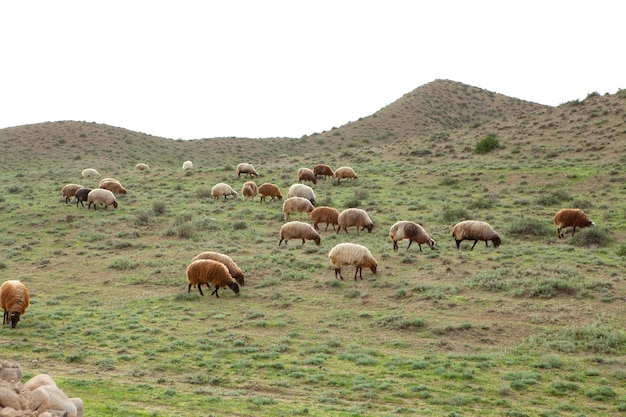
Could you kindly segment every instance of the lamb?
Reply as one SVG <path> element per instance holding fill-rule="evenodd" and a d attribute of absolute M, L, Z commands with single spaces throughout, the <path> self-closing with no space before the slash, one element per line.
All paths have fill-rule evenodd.
<path fill-rule="evenodd" d="M 305 240 L 313 240 L 319 247 L 321 240 L 321 238 L 319 234 L 312 226 L 307 223 L 302 222 L 298 221 L 291 221 L 281 226 L 280 232 L 280 236 L 279 247 L 284 239 L 286 246 L 288 240 L 293 239 L 302 239 L 302 243 L 304 246 Z"/>
<path fill-rule="evenodd" d="M 358 179 L 358 177 L 355 173 L 353 169 L 350 167 L 341 167 L 336 170 L 334 174 L 335 178 L 337 178 L 338 182 L 337 181 L 338 186 L 340 184 L 340 180 L 345 178 L 348 179 Z"/>
<path fill-rule="evenodd" d="M 364 210 L 356 208 L 349 208 L 344 210 L 339 214 L 338 219 L 338 224 L 337 235 L 343 227 L 346 233 L 348 233 L 347 227 L 356 226 L 357 231 L 367 229 L 370 234 L 374 226 L 373 222 L 369 216 Z"/>
<path fill-rule="evenodd" d="M 369 249 L 364 246 L 352 243 L 340 243 L 332 248 L 328 255 L 331 263 L 334 267 L 336 279 L 339 274 L 340 280 L 344 279 L 341 273 L 341 268 L 344 266 L 352 265 L 356 267 L 354 279 L 356 281 L 358 273 L 362 281 L 362 267 L 369 267 L 372 273 L 376 274 L 377 266 L 377 262 L 369 250 Z"/>
<path fill-rule="evenodd" d="M 96 169 L 90 168 L 86 168 L 88 169 L 84 169 L 81 174 L 83 178 L 84 177 L 99 177 L 101 176 Z"/>
<path fill-rule="evenodd" d="M 339 211 L 331 207 L 323 206 L 321 207 L 317 207 L 310 213 L 310 217 L 313 222 L 313 225 L 316 230 L 319 230 L 318 225 L 320 223 L 326 223 L 325 232 L 330 224 L 333 226 L 333 232 L 335 229 L 335 225 L 339 225 L 338 221 Z"/>
<path fill-rule="evenodd" d="M 108 190 L 116 194 L 127 194 L 127 190 L 117 181 L 103 181 L 105 182 L 101 182 L 100 181 L 99 188 Z"/>
<path fill-rule="evenodd" d="M 473 240 L 474 244 L 472 245 L 471 249 L 472 251 L 478 240 L 486 241 L 484 242 L 488 248 L 488 241 L 491 240 L 496 249 L 501 243 L 501 238 L 489 224 L 485 222 L 472 220 L 460 221 L 455 225 L 452 231 L 452 235 L 456 242 L 457 249 L 460 249 L 460 243 L 464 240 Z"/>
<path fill-rule="evenodd" d="M 312 170 L 308 168 L 300 168 L 297 173 L 298 181 L 300 183 L 303 181 L 309 181 L 313 183 L 314 184 L 316 184 L 317 180 L 316 176 Z"/>
<path fill-rule="evenodd" d="M 183 163 L 182 168 L 184 170 L 192 169 L 193 167 L 193 162 L 188 160 Z"/>
<path fill-rule="evenodd" d="M 244 175 L 249 175 L 250 179 L 253 176 L 259 177 L 260 176 L 258 172 L 255 169 L 252 164 L 246 163 L 241 163 L 237 166 L 236 171 L 238 175 L 239 178 L 243 172 Z"/>
<path fill-rule="evenodd" d="M 420 252 L 422 252 L 421 244 L 427 244 L 434 251 L 435 242 L 428 234 L 422 226 L 417 223 L 410 221 L 399 221 L 390 227 L 389 236 L 393 243 L 393 249 L 397 251 L 398 247 L 397 242 L 405 239 L 409 239 L 409 243 L 406 249 L 408 250 L 412 243 L 415 242 L 419 245 Z"/>
<path fill-rule="evenodd" d="M 135 165 L 135 170 L 140 171 L 148 171 L 150 170 L 150 166 L 147 164 L 143 163 L 139 163 Z"/>
<path fill-rule="evenodd" d="M 89 191 L 87 198 L 88 204 L 88 209 L 90 208 L 92 203 L 94 206 L 94 210 L 96 210 L 98 204 L 102 204 L 105 206 L 105 210 L 110 204 L 116 209 L 118 205 L 115 195 L 111 191 L 99 188 Z"/>
<path fill-rule="evenodd" d="M 76 191 L 76 204 L 77 208 L 80 201 L 81 206 L 84 207 L 83 201 L 87 201 L 89 192 L 93 191 L 92 190 L 91 188 L 81 188 Z"/>
<path fill-rule="evenodd" d="M 241 192 L 244 199 L 254 199 L 258 192 L 258 188 L 255 182 L 251 181 L 247 181 L 249 182 L 244 183 L 242 187 L 242 191 Z"/>
<path fill-rule="evenodd" d="M 62 187 L 62 195 L 65 199 L 67 205 L 71 200 L 71 198 L 76 196 L 76 191 L 83 187 L 82 185 L 70 183 Z"/>
<path fill-rule="evenodd" d="M 244 274 L 242 270 L 234 261 L 230 256 L 216 252 L 209 251 L 205 251 L 195 256 L 191 261 L 195 261 L 201 259 L 208 259 L 216 261 L 221 263 L 225 265 L 228 269 L 231 275 L 237 282 L 241 286 L 245 285 L 244 280 Z"/>
<path fill-rule="evenodd" d="M 302 184 L 293 184 L 288 191 L 288 197 L 301 197 L 305 198 L 311 202 L 311 204 L 315 205 L 316 197 L 314 192 L 312 188 L 306 185 Z"/>
<path fill-rule="evenodd" d="M 225 183 L 218 183 L 212 187 L 211 191 L 212 197 L 213 195 L 214 200 L 218 200 L 222 196 L 225 201 L 228 196 L 233 196 L 233 199 L 236 199 L 238 195 L 236 191 L 229 185 Z"/>
<path fill-rule="evenodd" d="M 580 228 L 595 226 L 595 223 L 589 219 L 583 211 L 579 209 L 560 209 L 554 218 L 554 224 L 558 226 L 557 232 L 558 238 L 564 238 L 564 234 L 561 230 L 572 226 L 572 237 L 574 234 L 577 227 Z"/>
<path fill-rule="evenodd" d="M 269 183 L 265 183 L 258 187 L 258 193 L 261 197 L 260 198 L 260 202 L 264 201 L 266 197 L 271 197 L 271 201 L 274 201 L 275 198 L 282 201 L 282 195 L 280 191 L 279 187 L 274 184 Z"/>
<path fill-rule="evenodd" d="M 334 177 L 334 173 L 332 169 L 329 165 L 321 164 L 319 164 L 314 166 L 313 170 L 315 177 L 322 176 L 326 179 L 328 178 L 326 177 Z"/>
<path fill-rule="evenodd" d="M 314 208 L 313 204 L 305 198 L 299 197 L 290 197 L 285 200 L 283 204 L 283 211 L 285 220 L 290 220 L 290 212 L 300 212 L 300 220 L 303 212 L 311 213 Z M 310 219 L 310 213 L 309 217 Z"/>
<path fill-rule="evenodd" d="M 219 298 L 218 291 L 220 287 L 224 288 L 229 287 L 237 294 L 239 294 L 239 286 L 236 280 L 230 274 L 227 267 L 220 262 L 208 259 L 199 259 L 191 262 L 186 271 L 187 281 L 189 283 L 188 290 L 188 294 L 191 290 L 192 285 L 197 286 L 201 295 L 204 295 L 201 289 L 201 285 L 206 284 L 210 289 L 210 284 L 214 285 L 215 289 L 211 294 Z"/>
<path fill-rule="evenodd" d="M 15 328 L 18 321 L 20 321 L 20 316 L 24 314 L 29 305 L 29 292 L 25 285 L 20 280 L 7 280 L 0 287 L 0 308 L 4 309 L 3 321 L 3 325 L 7 324 L 11 321 L 11 327 Z"/>

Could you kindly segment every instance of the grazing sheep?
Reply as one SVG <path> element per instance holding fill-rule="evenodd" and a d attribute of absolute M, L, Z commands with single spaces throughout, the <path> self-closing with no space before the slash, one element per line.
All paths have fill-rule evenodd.
<path fill-rule="evenodd" d="M 92 190 L 91 188 L 81 188 L 76 191 L 75 197 L 76 195 L 76 204 L 77 208 L 80 201 L 81 206 L 84 207 L 83 201 L 87 201 L 89 192 L 93 191 Z"/>
<path fill-rule="evenodd" d="M 298 181 L 299 183 L 303 181 L 309 181 L 313 183 L 314 185 L 315 183 L 316 185 L 317 179 L 314 173 L 311 169 L 307 168 L 300 168 L 297 173 Z"/>
<path fill-rule="evenodd" d="M 284 200 L 283 207 L 284 219 L 288 221 L 290 220 L 290 212 L 300 212 L 300 220 L 303 212 L 309 213 L 313 211 L 314 207 L 308 199 L 300 197 L 291 197 Z M 309 216 L 310 219 L 310 213 Z"/>
<path fill-rule="evenodd" d="M 244 183 L 242 187 L 242 195 L 244 199 L 254 199 L 258 192 L 258 188 L 255 182 L 251 181 L 247 181 L 249 182 Z"/>
<path fill-rule="evenodd" d="M 362 230 L 367 229 L 370 234 L 374 226 L 374 225 L 368 214 L 364 210 L 356 208 L 351 208 L 343 210 L 339 215 L 338 218 L 338 224 L 337 235 L 342 228 L 348 233 L 347 227 L 356 226 L 357 232 L 359 232 L 359 226 Z"/>
<path fill-rule="evenodd" d="M 341 268 L 344 266 L 352 265 L 356 267 L 354 278 L 356 282 L 357 272 L 362 280 L 362 267 L 369 267 L 372 273 L 376 274 L 377 262 L 369 250 L 369 249 L 361 245 L 350 243 L 340 243 L 332 248 L 328 255 L 331 263 L 334 267 L 336 279 L 339 274 L 340 280 L 344 279 L 341 273 Z"/>
<path fill-rule="evenodd" d="M 345 178 L 346 179 L 358 179 L 358 177 L 355 173 L 353 169 L 350 167 L 340 167 L 335 171 L 334 175 L 337 180 L 338 180 L 337 184 L 340 184 L 340 180 Z"/>
<path fill-rule="evenodd" d="M 572 237 L 574 234 L 577 227 L 580 228 L 595 226 L 595 223 L 589 219 L 583 211 L 579 209 L 562 209 L 554 216 L 554 224 L 558 226 L 557 232 L 558 238 L 563 238 L 565 234 L 560 231 L 568 227 L 572 227 Z"/>
<path fill-rule="evenodd" d="M 313 170 L 315 177 L 322 176 L 326 179 L 328 178 L 326 177 L 334 177 L 334 172 L 330 166 L 328 165 L 323 164 L 319 164 L 314 166 Z"/>
<path fill-rule="evenodd" d="M 456 242 L 457 249 L 460 249 L 460 243 L 464 240 L 473 240 L 474 242 L 471 248 L 472 251 L 478 240 L 484 241 L 488 248 L 488 241 L 491 240 L 496 249 L 501 243 L 501 238 L 489 224 L 485 222 L 472 220 L 458 222 L 453 228 L 452 235 Z"/>
<path fill-rule="evenodd" d="M 412 242 L 416 242 L 419 246 L 420 252 L 422 252 L 421 244 L 427 244 L 434 251 L 435 242 L 428 234 L 422 226 L 412 221 L 399 221 L 390 227 L 389 236 L 393 243 L 393 249 L 397 251 L 398 247 L 397 242 L 405 239 L 409 239 L 409 243 L 406 249 L 407 249 L 411 246 Z"/>
<path fill-rule="evenodd" d="M 218 200 L 222 196 L 225 201 L 228 196 L 233 196 L 233 199 L 236 199 L 238 195 L 236 191 L 229 185 L 225 183 L 218 183 L 212 187 L 211 191 L 212 197 L 213 195 L 214 200 Z"/>
<path fill-rule="evenodd" d="M 62 195 L 65 199 L 67 205 L 71 200 L 71 198 L 76 196 L 76 191 L 84 187 L 81 185 L 76 184 L 70 183 L 72 184 L 66 184 L 62 189 Z"/>
<path fill-rule="evenodd" d="M 339 225 L 338 221 L 339 211 L 331 207 L 323 206 L 315 208 L 310 214 L 310 217 L 313 222 L 313 225 L 316 230 L 319 230 L 318 225 L 320 223 L 326 223 L 325 232 L 330 224 L 333 226 L 333 232 L 335 229 L 335 225 Z"/>
<path fill-rule="evenodd" d="M 182 168 L 184 170 L 192 169 L 193 167 L 193 162 L 188 160 L 183 163 Z"/>
<path fill-rule="evenodd" d="M 7 280 L 0 287 L 0 308 L 4 309 L 3 321 L 3 325 L 7 324 L 11 321 L 11 327 L 15 328 L 17 323 L 20 319 L 20 316 L 24 314 L 29 304 L 29 294 L 28 290 L 20 280 Z"/>
<path fill-rule="evenodd" d="M 96 210 L 98 204 L 103 204 L 106 209 L 110 204 L 116 209 L 118 205 L 115 195 L 111 191 L 99 188 L 89 191 L 87 198 L 88 204 L 88 209 L 90 208 L 92 203 L 94 206 L 94 210 Z"/>
<path fill-rule="evenodd" d="M 116 194 L 127 194 L 127 190 L 117 181 L 106 181 L 100 183 L 99 188 L 108 190 Z"/>
<path fill-rule="evenodd" d="M 255 169 L 252 164 L 246 163 L 241 163 L 237 166 L 236 170 L 236 174 L 237 172 L 239 178 L 242 173 L 249 176 L 251 179 L 253 175 L 254 176 L 258 177 L 260 176 L 258 172 Z"/>
<path fill-rule="evenodd" d="M 288 197 L 300 197 L 305 198 L 311 202 L 311 204 L 315 205 L 316 197 L 314 192 L 312 188 L 306 185 L 302 184 L 293 184 L 288 191 Z"/>
<path fill-rule="evenodd" d="M 150 166 L 147 164 L 143 163 L 139 163 L 135 165 L 135 170 L 140 171 L 148 171 L 150 170 Z"/>
<path fill-rule="evenodd" d="M 258 193 L 261 197 L 260 198 L 260 202 L 264 201 L 266 197 L 271 197 L 271 201 L 274 201 L 275 198 L 282 201 L 282 195 L 280 191 L 279 187 L 274 184 L 269 183 L 265 183 L 258 187 Z"/>
<path fill-rule="evenodd" d="M 233 278 L 237 281 L 239 285 L 244 286 L 244 274 L 240 267 L 238 266 L 230 256 L 216 252 L 209 251 L 205 251 L 195 256 L 191 261 L 195 261 L 201 259 L 208 259 L 213 260 L 219 262 L 223 264 L 228 268 L 229 272 Z"/>
<path fill-rule="evenodd" d="M 116 182 L 120 184 L 121 186 L 121 182 L 118 180 L 114 178 L 104 178 L 99 181 L 98 188 L 102 188 L 101 185 L 106 182 Z"/>
<path fill-rule="evenodd" d="M 188 289 L 188 293 L 190 292 L 192 285 L 197 286 L 201 295 L 204 295 L 201 289 L 201 285 L 206 284 L 210 289 L 210 284 L 214 285 L 215 289 L 211 294 L 219 298 L 218 291 L 220 287 L 224 288 L 229 287 L 237 294 L 239 294 L 239 286 L 236 280 L 230 274 L 227 267 L 223 263 L 208 259 L 199 259 L 191 262 L 186 271 L 187 281 L 189 284 Z"/>
<path fill-rule="evenodd" d="M 101 176 L 96 169 L 90 168 L 86 168 L 88 169 L 84 169 L 81 174 L 83 178 L 84 177 L 99 177 Z"/>
<path fill-rule="evenodd" d="M 321 238 L 319 234 L 312 226 L 307 223 L 296 221 L 291 221 L 281 226 L 280 232 L 280 236 L 279 247 L 284 239 L 287 246 L 287 240 L 294 239 L 302 239 L 302 243 L 304 246 L 305 240 L 313 240 L 319 247 L 321 240 Z"/>

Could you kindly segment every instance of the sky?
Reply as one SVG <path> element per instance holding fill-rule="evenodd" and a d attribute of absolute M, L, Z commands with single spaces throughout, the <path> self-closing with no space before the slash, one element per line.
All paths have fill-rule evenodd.
<path fill-rule="evenodd" d="M 300 137 L 322 132 L 372 114 L 419 87 L 438 79 L 447 79 L 524 100 L 554 106 L 576 99 L 584 99 L 589 93 L 612 94 L 626 87 L 626 67 L 624 18 L 626 6 L 615 0 L 578 1 L 544 0 L 510 1 L 332 0 L 181 0 L 33 1 L 0 1 L 0 128 L 62 120 L 102 123 L 171 139 L 195 139 L 221 137 Z"/>

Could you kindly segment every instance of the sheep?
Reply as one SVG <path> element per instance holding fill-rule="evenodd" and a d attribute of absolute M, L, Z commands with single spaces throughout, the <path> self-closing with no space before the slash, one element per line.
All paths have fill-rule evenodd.
<path fill-rule="evenodd" d="M 309 219 L 310 217 L 310 212 L 312 212 L 314 208 L 313 204 L 305 198 L 299 197 L 291 197 L 284 200 L 283 207 L 284 219 L 288 221 L 290 220 L 290 212 L 300 212 L 300 220 L 303 212 L 309 213 Z"/>
<path fill-rule="evenodd" d="M 356 282 L 357 276 L 357 272 L 362 281 L 362 267 L 369 267 L 373 274 L 376 274 L 377 266 L 377 262 L 367 247 L 352 243 L 340 243 L 332 248 L 328 255 L 331 263 L 334 267 L 335 275 L 335 279 L 339 274 L 340 280 L 344 279 L 341 273 L 341 268 L 344 266 L 352 265 L 356 267 L 354 278 Z"/>
<path fill-rule="evenodd" d="M 127 194 L 127 191 L 120 183 L 116 181 L 106 181 L 100 183 L 99 188 L 108 190 L 116 194 Z"/>
<path fill-rule="evenodd" d="M 313 170 L 315 177 L 322 176 L 326 179 L 328 178 L 326 177 L 334 177 L 334 172 L 330 166 L 328 165 L 323 164 L 319 164 L 314 166 Z"/>
<path fill-rule="evenodd" d="M 138 171 L 148 171 L 150 170 L 150 166 L 147 164 L 143 163 L 139 163 L 135 165 L 135 170 Z"/>
<path fill-rule="evenodd" d="M 309 181 L 313 183 L 314 185 L 315 183 L 316 185 L 317 179 L 314 173 L 311 169 L 307 168 L 300 168 L 297 173 L 298 181 L 299 183 L 303 181 Z"/>
<path fill-rule="evenodd" d="M 293 239 L 302 239 L 302 243 L 304 246 L 305 240 L 313 240 L 319 247 L 321 240 L 321 238 L 319 234 L 312 226 L 307 223 L 302 222 L 298 221 L 291 221 L 281 226 L 280 232 L 280 236 L 279 247 L 284 239 L 286 246 L 288 240 Z"/>
<path fill-rule="evenodd" d="M 96 169 L 90 168 L 86 168 L 88 169 L 84 169 L 81 174 L 83 178 L 84 177 L 99 177 L 101 176 Z"/>
<path fill-rule="evenodd" d="M 229 196 L 233 196 L 233 200 L 237 198 L 238 194 L 231 186 L 225 183 L 218 183 L 212 187 L 211 191 L 212 197 L 213 195 L 214 200 L 218 200 L 220 197 L 224 197 L 224 201 Z"/>
<path fill-rule="evenodd" d="M 244 175 L 249 175 L 250 179 L 253 176 L 259 177 L 260 176 L 258 172 L 255 169 L 252 164 L 246 163 L 241 163 L 237 166 L 236 171 L 238 175 L 239 178 L 243 172 Z"/>
<path fill-rule="evenodd" d="M 195 256 L 191 261 L 195 261 L 201 259 L 208 259 L 212 260 L 217 261 L 225 265 L 228 269 L 231 275 L 237 282 L 241 286 L 245 285 L 244 277 L 244 273 L 241 269 L 230 256 L 216 252 L 209 251 L 205 251 Z"/>
<path fill-rule="evenodd" d="M 310 217 L 313 222 L 313 225 L 316 230 L 319 230 L 318 225 L 320 223 L 326 223 L 326 227 L 325 230 L 327 230 L 328 226 L 331 225 L 333 226 L 333 232 L 335 229 L 335 225 L 339 225 L 338 221 L 339 211 L 331 207 L 324 206 L 320 207 L 316 207 L 310 214 Z"/>
<path fill-rule="evenodd" d="M 358 179 L 358 177 L 355 173 L 353 169 L 350 167 L 341 167 L 336 170 L 334 174 L 335 178 L 337 178 L 337 182 L 338 186 L 340 184 L 340 180 L 345 178 L 348 179 Z"/>
<path fill-rule="evenodd" d="M 193 167 L 193 162 L 188 160 L 183 163 L 182 168 L 184 170 L 192 169 Z"/>
<path fill-rule="evenodd" d="M 76 191 L 81 188 L 83 188 L 83 186 L 82 185 L 70 183 L 63 186 L 61 192 L 62 190 L 62 195 L 65 199 L 67 205 L 71 200 L 71 198 L 76 196 Z"/>
<path fill-rule="evenodd" d="M 220 287 L 224 288 L 229 287 L 237 294 L 239 294 L 239 286 L 236 280 L 230 274 L 227 267 L 223 263 L 208 259 L 199 259 L 191 262 L 186 271 L 187 281 L 189 283 L 188 290 L 188 294 L 191 290 L 192 285 L 197 286 L 201 295 L 204 295 L 201 289 L 201 285 L 206 284 L 210 289 L 210 284 L 214 285 L 215 289 L 211 294 L 219 298 L 218 291 Z"/>
<path fill-rule="evenodd" d="M 269 183 L 265 183 L 259 186 L 257 191 L 260 196 L 260 202 L 264 202 L 266 197 L 271 197 L 271 201 L 274 201 L 275 198 L 282 201 L 282 195 L 280 191 L 279 187 L 274 184 Z"/>
<path fill-rule="evenodd" d="M 15 328 L 17 323 L 20 319 L 20 316 L 24 314 L 29 305 L 29 292 L 25 285 L 20 280 L 7 280 L 0 287 L 0 308 L 4 309 L 3 321 L 3 325 L 7 324 L 11 321 L 11 327 Z"/>
<path fill-rule="evenodd" d="M 342 228 L 348 233 L 347 227 L 356 226 L 357 232 L 359 232 L 359 226 L 362 230 L 367 229 L 370 234 L 374 226 L 373 222 L 369 216 L 364 210 L 356 208 L 349 208 L 344 210 L 339 214 L 338 219 L 338 224 L 337 235 Z"/>
<path fill-rule="evenodd" d="M 501 238 L 489 224 L 485 222 L 472 220 L 460 221 L 455 225 L 452 231 L 452 235 L 456 242 L 457 249 L 460 249 L 460 243 L 464 240 L 473 240 L 474 244 L 472 245 L 471 249 L 472 251 L 478 240 L 486 241 L 484 242 L 488 248 L 488 241 L 491 240 L 496 249 L 501 243 Z"/>
<path fill-rule="evenodd" d="M 572 226 L 572 237 L 574 234 L 577 227 L 580 228 L 595 226 L 595 223 L 589 219 L 583 211 L 579 209 L 560 209 L 554 218 L 554 224 L 558 226 L 557 232 L 558 238 L 565 238 L 561 230 Z"/>
<path fill-rule="evenodd" d="M 99 188 L 89 191 L 87 198 L 88 204 L 88 209 L 90 208 L 92 203 L 94 206 L 94 210 L 96 210 L 98 204 L 102 204 L 105 206 L 105 210 L 110 204 L 117 210 L 118 204 L 114 194 L 111 191 Z"/>
<path fill-rule="evenodd" d="M 315 205 L 316 197 L 314 192 L 312 188 L 306 185 L 297 183 L 299 184 L 294 184 L 289 188 L 288 193 L 288 197 L 301 197 L 305 198 L 311 202 L 311 204 Z"/>
<path fill-rule="evenodd" d="M 427 244 L 434 251 L 435 242 L 428 234 L 422 226 L 412 221 L 399 221 L 390 227 L 389 236 L 393 243 L 393 249 L 398 251 L 398 246 L 397 242 L 405 239 L 409 239 L 409 243 L 406 249 L 408 250 L 412 243 L 415 242 L 419 245 L 420 252 L 422 252 L 421 244 Z"/>
<path fill-rule="evenodd" d="M 80 202 L 81 206 L 84 207 L 83 201 L 87 201 L 89 192 L 93 191 L 92 190 L 91 188 L 81 188 L 76 191 L 76 207 L 78 207 L 78 203 Z"/>
<path fill-rule="evenodd" d="M 254 199 L 258 192 L 258 188 L 255 182 L 251 181 L 247 181 L 249 182 L 244 183 L 242 187 L 242 191 L 241 192 L 244 199 Z"/>
<path fill-rule="evenodd" d="M 104 183 L 109 182 L 115 182 L 120 184 L 121 186 L 121 182 L 118 180 L 114 178 L 104 178 L 99 181 L 98 188 L 103 188 L 100 186 Z"/>

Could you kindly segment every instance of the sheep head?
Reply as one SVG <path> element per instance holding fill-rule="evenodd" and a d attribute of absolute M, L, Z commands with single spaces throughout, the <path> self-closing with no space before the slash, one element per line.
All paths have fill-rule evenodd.
<path fill-rule="evenodd" d="M 239 284 L 238 286 L 237 282 L 230 282 L 229 284 L 228 282 L 228 287 L 232 289 L 233 290 L 235 294 L 239 294 Z"/>
<path fill-rule="evenodd" d="M 16 328 L 17 322 L 21 321 L 20 320 L 20 313 L 18 312 L 11 312 L 9 316 L 9 318 L 11 322 L 11 326 L 12 328 Z"/>

